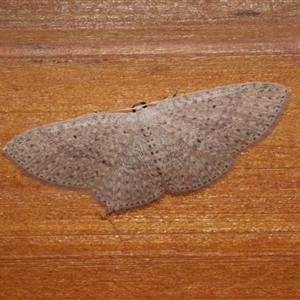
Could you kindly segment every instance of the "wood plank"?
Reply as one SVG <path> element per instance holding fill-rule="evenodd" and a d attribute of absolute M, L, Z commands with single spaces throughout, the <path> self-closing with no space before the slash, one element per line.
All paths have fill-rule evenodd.
<path fill-rule="evenodd" d="M 233 170 L 218 182 L 200 191 L 179 196 L 167 195 L 149 207 L 111 216 L 116 231 L 110 222 L 102 220 L 100 216 L 104 209 L 85 194 L 46 186 L 24 175 L 4 157 L 0 155 L 0 275 L 0 290 L 3 299 L 262 299 L 298 299 L 300 292 L 300 205 L 299 198 L 300 175 L 299 136 L 300 120 L 300 64 L 298 43 L 299 21 L 299 1 L 235 1 L 223 3 L 217 0 L 202 3 L 193 1 L 165 2 L 106 1 L 105 4 L 92 1 L 81 3 L 75 2 L 35 1 L 3 2 L 0 11 L 0 104 L 0 141 L 1 149 L 13 136 L 30 128 L 96 111 L 114 110 L 129 107 L 142 100 L 147 102 L 161 99 L 172 94 L 176 85 L 179 89 L 178 95 L 228 84 L 253 81 L 275 82 L 291 87 L 292 95 L 289 104 L 279 123 L 265 140 L 239 156 Z"/>

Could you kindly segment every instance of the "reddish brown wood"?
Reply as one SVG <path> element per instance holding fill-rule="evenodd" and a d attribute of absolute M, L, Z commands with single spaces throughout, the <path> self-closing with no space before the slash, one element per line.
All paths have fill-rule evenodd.
<path fill-rule="evenodd" d="M 33 127 L 95 111 L 113 110 L 131 106 L 140 100 L 149 101 L 158 100 L 172 94 L 177 84 L 181 94 L 228 84 L 251 81 L 268 81 L 281 83 L 292 88 L 292 97 L 282 119 L 268 138 L 239 157 L 234 168 L 226 177 L 202 191 L 180 196 L 166 196 L 150 207 L 112 216 L 111 220 L 120 233 L 122 240 L 111 223 L 100 218 L 104 210 L 87 195 L 46 186 L 24 175 L 5 158 L 0 155 L 0 271 L 0 292 L 3 299 L 290 299 L 298 299 L 300 292 L 300 173 L 299 144 L 300 112 L 299 1 L 154 1 L 24 1 L 3 1 L 0 5 L 0 113 L 1 119 L 0 134 L 1 148 L 15 135 Z"/>

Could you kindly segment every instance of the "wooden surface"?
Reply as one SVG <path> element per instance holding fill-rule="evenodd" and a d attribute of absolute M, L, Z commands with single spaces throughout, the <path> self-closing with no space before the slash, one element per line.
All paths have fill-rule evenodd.
<path fill-rule="evenodd" d="M 4 157 L 0 155 L 0 299 L 300 299 L 300 154 L 300 57 L 299 53 L 300 5 L 299 0 L 271 1 L 102 1 L 6 1 L 0 3 L 0 142 L 1 148 L 15 135 L 33 127 L 89 113 L 130 107 L 137 102 L 158 100 L 172 94 L 176 85 L 180 88 L 177 95 L 223 85 L 252 81 L 276 82 L 290 87 L 293 95 L 280 122 L 263 142 L 240 155 L 233 170 L 220 181 L 198 192 L 176 197 L 168 195 L 149 207 L 112 216 L 111 220 L 121 236 L 110 223 L 99 218 L 104 209 L 85 194 L 46 186 L 24 175 Z"/>

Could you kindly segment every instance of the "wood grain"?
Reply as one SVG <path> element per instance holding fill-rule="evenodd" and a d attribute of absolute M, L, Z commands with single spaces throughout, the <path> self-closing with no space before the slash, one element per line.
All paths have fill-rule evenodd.
<path fill-rule="evenodd" d="M 299 1 L 138 1 L 27 1 L 3 1 L 0 5 L 0 117 L 0 142 L 1 148 L 15 135 L 34 127 L 96 111 L 105 111 L 129 107 L 142 100 L 147 102 L 161 99 L 172 94 L 177 85 L 181 94 L 228 84 L 252 81 L 278 82 L 291 88 L 292 96 L 282 119 L 266 139 L 239 157 L 233 170 L 223 179 L 201 191 L 175 197 L 168 195 L 149 207 L 111 216 L 112 223 L 99 218 L 104 209 L 85 194 L 46 186 L 24 175 L 4 157 L 0 156 L 0 292 L 3 299 L 295 299 L 300 297 L 300 165 L 299 146 L 300 110 Z"/>

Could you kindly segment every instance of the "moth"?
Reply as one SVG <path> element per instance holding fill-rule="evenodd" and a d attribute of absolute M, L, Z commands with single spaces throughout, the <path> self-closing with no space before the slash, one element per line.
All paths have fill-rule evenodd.
<path fill-rule="evenodd" d="M 170 98 L 149 104 L 143 103 L 137 104 L 128 112 L 104 112 L 89 114 L 76 118 L 31 129 L 13 138 L 3 149 L 3 153 L 19 167 L 35 178 L 50 184 L 66 188 L 88 191 L 94 199 L 106 207 L 108 213 L 117 212 L 144 206 L 159 198 L 165 193 L 178 193 L 198 190 L 214 181 L 227 172 L 240 152 L 258 142 L 267 134 L 283 112 L 290 96 L 289 88 L 273 83 L 254 82 L 226 86 Z"/>

